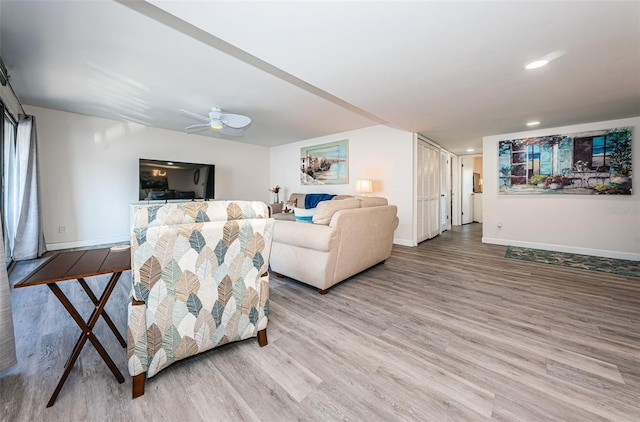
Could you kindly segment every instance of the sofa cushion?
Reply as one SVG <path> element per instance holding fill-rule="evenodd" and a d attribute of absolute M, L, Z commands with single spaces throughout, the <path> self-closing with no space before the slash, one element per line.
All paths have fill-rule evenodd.
<path fill-rule="evenodd" d="M 337 195 L 333 197 L 332 200 L 341 200 L 353 198 L 353 196 L 351 195 Z"/>
<path fill-rule="evenodd" d="M 316 210 L 315 208 L 310 209 L 298 208 L 294 208 L 295 221 L 300 222 L 311 223 Z"/>
<path fill-rule="evenodd" d="M 360 208 L 360 202 L 356 199 L 350 198 L 352 199 L 345 199 L 337 201 L 326 201 L 320 202 L 316 208 L 316 211 L 313 217 L 312 222 L 316 224 L 328 225 L 333 215 L 339 210 Z"/>
<path fill-rule="evenodd" d="M 357 198 L 360 202 L 360 207 L 362 208 L 378 206 L 384 206 L 388 205 L 388 201 L 386 198 L 382 197 L 368 197 L 362 196 Z"/>

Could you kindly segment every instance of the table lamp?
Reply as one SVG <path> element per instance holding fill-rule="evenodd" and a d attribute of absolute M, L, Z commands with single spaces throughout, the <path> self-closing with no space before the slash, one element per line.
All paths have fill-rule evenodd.
<path fill-rule="evenodd" d="M 365 179 L 359 179 L 356 181 L 355 190 L 356 192 L 361 193 L 362 196 L 366 196 L 367 193 L 369 193 L 373 192 L 373 184 L 371 180 Z"/>

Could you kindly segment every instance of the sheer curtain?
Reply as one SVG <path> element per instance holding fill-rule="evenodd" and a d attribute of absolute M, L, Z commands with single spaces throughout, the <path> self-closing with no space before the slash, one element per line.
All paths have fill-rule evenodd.
<path fill-rule="evenodd" d="M 37 258 L 46 251 L 42 229 L 39 192 L 37 150 L 37 136 L 34 116 L 20 115 L 15 138 L 13 136 L 13 128 L 5 122 L 4 157 L 4 179 L 3 194 L 7 243 L 10 249 L 8 253 L 17 261 Z M 0 372 L 16 363 L 15 339 L 11 307 L 10 287 L 6 270 L 4 241 L 0 248 Z"/>
<path fill-rule="evenodd" d="M 4 122 L 4 145 L 3 156 L 4 160 L 3 189 L 3 208 L 2 213 L 5 219 L 4 225 L 5 229 L 5 234 L 6 244 L 5 255 L 11 257 L 15 238 L 15 231 L 17 224 L 17 217 L 19 213 L 18 189 L 16 188 L 18 178 L 16 161 L 15 132 L 13 124 L 9 119 L 5 117 Z"/>
<path fill-rule="evenodd" d="M 46 251 L 41 221 L 37 151 L 37 136 L 34 116 L 21 115 L 18 122 L 16 139 L 15 162 L 15 182 L 9 186 L 11 199 L 7 203 L 14 207 L 15 214 L 11 216 L 12 221 L 8 221 L 8 232 L 15 228 L 12 250 L 13 259 L 17 261 L 37 258 Z"/>
<path fill-rule="evenodd" d="M 11 233 L 7 230 L 3 233 L 5 241 L 0 244 L 0 373 L 16 363 L 15 341 L 12 314 L 10 290 L 6 266 L 5 245 L 11 249 L 15 232 Z M 15 155 L 15 137 L 14 126 L 4 114 L 4 110 L 1 117 L 4 117 L 3 146 L 3 176 L 4 186 L 2 186 L 3 196 L 3 204 L 4 210 L 13 209 L 15 204 L 8 192 L 10 191 L 7 181 L 14 179 L 15 168 L 13 158 Z M 0 210 L 0 220 L 8 215 Z M 8 252 L 10 256 L 10 250 Z"/>
<path fill-rule="evenodd" d="M 6 267 L 4 264 L 5 259 L 4 242 L 0 242 L 0 333 L 0 372 L 5 370 L 17 362 L 16 356 L 14 330 L 13 323 L 11 306 L 10 289 Z"/>

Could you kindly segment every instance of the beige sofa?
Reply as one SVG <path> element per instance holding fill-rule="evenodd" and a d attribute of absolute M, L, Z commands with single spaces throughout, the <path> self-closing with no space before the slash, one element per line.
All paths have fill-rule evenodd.
<path fill-rule="evenodd" d="M 318 204 L 312 223 L 306 223 L 276 219 L 274 231 L 270 268 L 279 276 L 286 276 L 316 287 L 321 294 L 326 294 L 330 287 L 372 266 L 384 261 L 390 256 L 393 240 L 393 234 L 399 223 L 396 206 L 388 204 L 386 198 L 372 197 L 363 197 L 338 200 L 324 201 Z"/>

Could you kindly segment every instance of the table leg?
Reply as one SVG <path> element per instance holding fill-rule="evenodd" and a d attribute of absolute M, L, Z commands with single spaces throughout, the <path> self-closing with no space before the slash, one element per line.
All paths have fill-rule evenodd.
<path fill-rule="evenodd" d="M 117 328 L 108 315 L 104 309 L 101 313 L 103 318 L 107 324 L 111 329 L 115 336 L 118 340 L 123 348 L 127 347 L 126 341 L 121 335 Z M 98 306 L 99 302 L 86 282 L 83 278 L 79 278 L 78 281 L 81 285 L 95 306 Z"/>
<path fill-rule="evenodd" d="M 111 329 L 114 334 L 120 343 L 123 348 L 127 346 L 126 342 L 117 329 L 104 309 L 101 314 L 107 324 Z M 83 288 L 90 299 L 95 306 L 99 305 L 99 301 L 94 294 L 84 279 L 85 278 L 79 278 L 77 280 Z M 80 339 L 79 338 L 73 350 L 79 347 Z M 68 365 L 71 358 L 70 356 L 64 366 L 65 367 Z"/>
<path fill-rule="evenodd" d="M 127 342 L 122 336 L 109 316 L 105 310 L 102 310 L 102 313 L 100 314 L 109 327 L 120 343 L 121 347 L 127 347 Z M 93 292 L 87 283 L 83 278 L 79 278 L 78 281 L 93 303 L 94 305 L 98 306 L 99 301 L 98 300 L 93 293 Z"/>
<path fill-rule="evenodd" d="M 92 343 L 102 358 L 120 383 L 124 383 L 124 378 L 104 348 L 92 332 L 92 330 L 101 314 L 108 299 L 116 285 L 121 273 L 114 273 L 100 298 L 87 323 L 83 320 L 81 316 L 62 291 L 55 283 L 47 284 L 49 287 L 81 329 L 82 333 L 79 338 L 68 361 L 62 376 L 46 407 L 52 407 L 58 395 L 77 359 L 87 339 Z"/>

